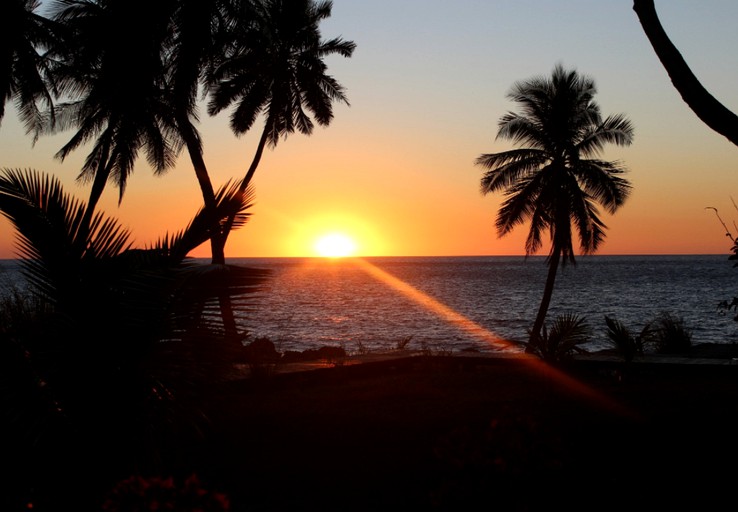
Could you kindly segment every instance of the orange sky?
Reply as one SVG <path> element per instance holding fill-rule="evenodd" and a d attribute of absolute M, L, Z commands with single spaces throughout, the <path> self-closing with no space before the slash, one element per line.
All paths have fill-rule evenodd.
<path fill-rule="evenodd" d="M 498 240 L 493 224 L 500 197 L 479 194 L 480 169 L 473 165 L 478 154 L 505 150 L 511 146 L 495 139 L 498 118 L 514 106 L 504 96 L 515 81 L 550 72 L 557 62 L 595 78 L 602 114 L 625 113 L 635 125 L 635 142 L 630 148 L 606 148 L 605 159 L 622 159 L 630 169 L 633 195 L 615 217 L 604 216 L 609 228 L 601 254 L 728 253 L 731 245 L 710 206 L 717 207 L 726 223 L 738 218 L 730 196 L 738 197 L 738 148 L 708 129 L 682 102 L 647 42 L 629 2 L 610 0 L 594 3 L 588 0 L 458 2 L 333 0 L 333 16 L 322 25 L 323 38 L 340 36 L 358 43 L 353 58 L 329 58 L 329 71 L 346 87 L 351 106 L 336 105 L 334 122 L 327 128 L 317 128 L 312 136 L 293 135 L 266 153 L 255 176 L 256 202 L 250 222 L 230 237 L 226 254 L 233 257 L 314 255 L 314 240 L 325 232 L 342 231 L 354 238 L 359 255 L 523 255 L 526 227 Z M 673 0 L 656 2 L 662 22 L 704 85 L 731 110 L 738 112 L 738 35 L 731 24 L 738 18 L 738 2 Z M 183 154 L 176 167 L 163 177 L 153 177 L 143 158 L 139 161 L 120 207 L 113 187 L 107 189 L 101 208 L 130 228 L 138 245 L 143 247 L 165 233 L 183 228 L 202 201 L 189 160 Z M 0 167 L 35 168 L 61 177 L 68 192 L 85 200 L 89 189 L 74 181 L 87 151 L 81 149 L 62 164 L 52 157 L 72 133 L 43 138 L 32 148 L 10 106 L 0 129 Z M 203 114 L 202 130 L 207 161 L 216 185 L 242 176 L 255 150 L 257 132 L 237 139 L 227 128 L 227 113 L 213 119 Z M 13 230 L 5 219 L 0 220 L 0 258 L 13 258 Z M 202 246 L 192 256 L 209 256 L 208 246 Z"/>

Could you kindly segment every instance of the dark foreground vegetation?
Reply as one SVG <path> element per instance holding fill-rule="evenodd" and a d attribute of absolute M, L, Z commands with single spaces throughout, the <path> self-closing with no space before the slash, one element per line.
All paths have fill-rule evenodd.
<path fill-rule="evenodd" d="M 190 422 L 168 425 L 168 433 L 157 440 L 156 463 L 142 464 L 135 451 L 120 450 L 138 440 L 90 435 L 78 439 L 65 428 L 35 447 L 19 443 L 21 432 L 8 432 L 3 438 L 6 467 L 12 469 L 4 481 L 4 510 L 23 510 L 32 502 L 34 510 L 151 510 L 152 499 L 158 498 L 159 510 L 208 510 L 468 510 L 479 507 L 502 510 L 539 510 L 562 506 L 578 510 L 607 510 L 694 505 L 705 511 L 725 503 L 736 477 L 738 410 L 738 367 L 721 358 L 719 365 L 577 360 L 567 363 L 565 372 L 588 384 L 595 395 L 584 394 L 560 382 L 555 371 L 543 371 L 520 359 L 493 359 L 474 356 L 417 356 L 309 371 L 285 372 L 223 381 L 191 397 Z M 730 347 L 722 347 L 722 356 L 731 356 Z"/>

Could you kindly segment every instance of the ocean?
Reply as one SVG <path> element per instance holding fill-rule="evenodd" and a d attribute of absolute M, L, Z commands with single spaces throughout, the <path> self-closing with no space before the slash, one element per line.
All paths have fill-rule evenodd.
<path fill-rule="evenodd" d="M 279 351 L 312 349 L 324 346 L 342 347 L 349 353 L 392 350 L 401 346 L 411 350 L 430 350 L 447 352 L 498 350 L 500 346 L 489 342 L 490 337 L 508 340 L 515 345 L 526 340 L 540 302 L 547 271 L 544 257 L 495 256 L 487 257 L 391 257 L 331 259 L 317 258 L 231 258 L 230 263 L 271 270 L 271 276 L 261 291 L 253 296 L 253 307 L 239 322 L 251 339 L 265 337 L 273 341 Z M 616 318 L 635 333 L 662 312 L 681 318 L 692 333 L 692 343 L 738 343 L 738 323 L 732 319 L 737 312 L 721 310 L 717 305 L 738 295 L 738 271 L 726 255 L 578 256 L 577 263 L 559 270 L 547 322 L 564 313 L 575 313 L 586 319 L 593 335 L 586 350 L 607 349 L 605 315 Z M 14 262 L 6 260 L 0 267 L 0 285 L 13 274 Z"/>
<path fill-rule="evenodd" d="M 547 273 L 545 257 L 399 257 L 367 258 L 368 266 L 349 259 L 241 259 L 232 261 L 244 265 L 271 269 L 273 273 L 263 292 L 255 297 L 254 309 L 243 323 L 253 338 L 268 337 L 280 351 L 316 348 L 323 345 L 343 347 L 349 353 L 390 350 L 404 344 L 409 349 L 455 352 L 474 350 L 482 352 L 499 349 L 437 308 L 438 303 L 497 336 L 516 343 L 525 341 L 538 309 Z M 718 308 L 720 302 L 738 296 L 738 271 L 726 255 L 670 256 L 594 256 L 578 257 L 576 266 L 560 267 L 548 315 L 548 321 L 563 313 L 575 313 L 585 318 L 592 331 L 592 341 L 585 347 L 589 350 L 607 349 L 605 315 L 618 319 L 636 334 L 650 320 L 664 312 L 681 318 L 693 336 L 693 343 L 738 343 L 738 322 L 734 321 L 735 311 L 727 312 Z"/>

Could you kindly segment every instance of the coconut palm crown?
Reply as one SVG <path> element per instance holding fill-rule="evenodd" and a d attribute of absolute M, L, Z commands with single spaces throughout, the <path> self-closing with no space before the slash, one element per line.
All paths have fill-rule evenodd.
<path fill-rule="evenodd" d="M 28 133 L 32 133 L 37 136 L 45 118 L 39 109 L 39 104 L 51 108 L 56 90 L 53 82 L 49 81 L 49 58 L 46 52 L 60 34 L 60 27 L 40 14 L 41 2 L 37 0 L 5 0 L 0 8 L 0 124 L 4 118 L 6 102 L 12 101 L 17 108 L 19 117 L 24 124 Z M 53 108 L 48 113 L 53 117 Z"/>
<path fill-rule="evenodd" d="M 327 126 L 333 120 L 333 102 L 349 103 L 343 86 L 332 76 L 327 73 L 326 56 L 337 55 L 349 58 L 356 47 L 355 43 L 339 37 L 323 41 L 319 24 L 331 15 L 332 2 L 309 0 L 265 0 L 249 3 L 246 19 L 234 30 L 232 50 L 210 75 L 207 81 L 210 92 L 208 107 L 209 114 L 215 115 L 231 107 L 230 127 L 237 136 L 246 133 L 262 115 L 264 121 L 261 136 L 251 163 L 241 183 L 242 190 L 250 184 L 261 159 L 265 146 L 275 147 L 280 139 L 295 132 L 310 135 L 316 124 Z M 224 228 L 224 244 L 230 231 L 230 221 Z"/>
<path fill-rule="evenodd" d="M 543 246 L 543 235 L 548 232 L 551 244 L 547 260 L 549 270 L 541 303 L 531 334 L 535 336 L 540 332 L 550 303 L 558 265 L 576 264 L 572 238 L 576 230 L 582 255 L 597 252 L 604 239 L 606 226 L 600 216 L 599 205 L 609 214 L 614 214 L 628 197 L 632 186 L 622 176 L 627 170 L 621 162 L 603 160 L 599 158 L 606 143 L 628 146 L 634 140 L 632 123 L 622 114 L 602 118 L 598 104 L 593 100 L 596 90 L 594 80 L 557 64 L 550 77 L 536 77 L 514 84 L 507 97 L 519 105 L 519 112 L 507 112 L 499 119 L 497 139 L 511 140 L 519 148 L 497 153 L 481 154 L 475 162 L 486 170 L 481 179 L 481 192 L 486 194 L 502 191 L 505 196 L 495 220 L 498 236 L 504 236 L 521 224 L 529 222 L 530 228 L 525 245 L 526 256 L 536 253 Z"/>
<path fill-rule="evenodd" d="M 49 128 L 52 133 L 72 128 L 76 132 L 55 156 L 63 161 L 74 151 L 92 142 L 92 146 L 79 175 L 78 180 L 93 182 L 88 203 L 88 222 L 108 180 L 115 180 L 122 200 L 128 178 L 141 151 L 145 152 L 147 160 L 156 174 L 160 174 L 173 167 L 183 142 L 178 138 L 169 98 L 169 84 L 166 72 L 166 42 L 170 36 L 168 23 L 172 12 L 172 1 L 148 2 L 142 0 L 116 1 L 86 0 L 56 0 L 52 5 L 53 19 L 69 30 L 69 39 L 61 42 L 65 47 L 60 49 L 59 63 L 53 73 L 67 101 L 58 105 L 56 123 Z"/>

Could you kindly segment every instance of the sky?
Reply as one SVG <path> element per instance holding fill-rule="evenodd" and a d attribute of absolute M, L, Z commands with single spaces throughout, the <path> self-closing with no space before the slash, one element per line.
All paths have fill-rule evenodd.
<path fill-rule="evenodd" d="M 557 63 L 593 78 L 597 86 L 596 100 L 604 115 L 624 113 L 636 127 L 632 146 L 606 146 L 603 158 L 625 162 L 633 189 L 629 199 L 614 216 L 603 214 L 608 236 L 597 254 L 729 254 L 732 244 L 711 207 L 715 207 L 735 236 L 738 217 L 738 148 L 703 124 L 678 96 L 643 32 L 629 0 L 333 0 L 332 16 L 321 24 L 323 39 L 341 36 L 358 45 L 351 59 L 332 55 L 326 61 L 329 71 L 345 88 L 350 105 L 335 104 L 333 122 L 309 135 L 293 134 L 265 153 L 254 179 L 255 199 L 248 224 L 231 234 L 226 250 L 228 257 L 314 256 L 316 240 L 329 233 L 341 233 L 352 239 L 358 256 L 440 256 L 523 255 L 527 224 L 499 239 L 494 223 L 502 195 L 481 195 L 479 183 L 484 170 L 473 163 L 479 155 L 512 149 L 510 142 L 495 139 L 499 118 L 517 106 L 505 97 L 514 82 L 549 74 Z M 703 85 L 728 108 L 738 114 L 738 3 L 733 0 L 656 0 L 656 8 L 665 29 Z M 154 176 L 141 156 L 119 205 L 117 188 L 108 186 L 100 208 L 130 230 L 136 247 L 147 247 L 165 234 L 183 229 L 203 202 L 189 159 L 184 152 L 175 167 L 162 176 Z M 0 129 L 0 168 L 30 168 L 59 177 L 68 193 L 85 201 L 89 188 L 75 180 L 89 148 L 78 150 L 62 163 L 53 156 L 72 135 L 70 131 L 42 138 L 34 146 L 9 107 Z M 254 152 L 261 126 L 238 138 L 228 129 L 228 111 L 212 118 L 202 111 L 200 124 L 207 163 L 216 186 L 244 176 Z M 8 221 L 0 218 L 0 258 L 15 258 L 14 230 Z M 206 243 L 190 255 L 209 257 Z"/>

